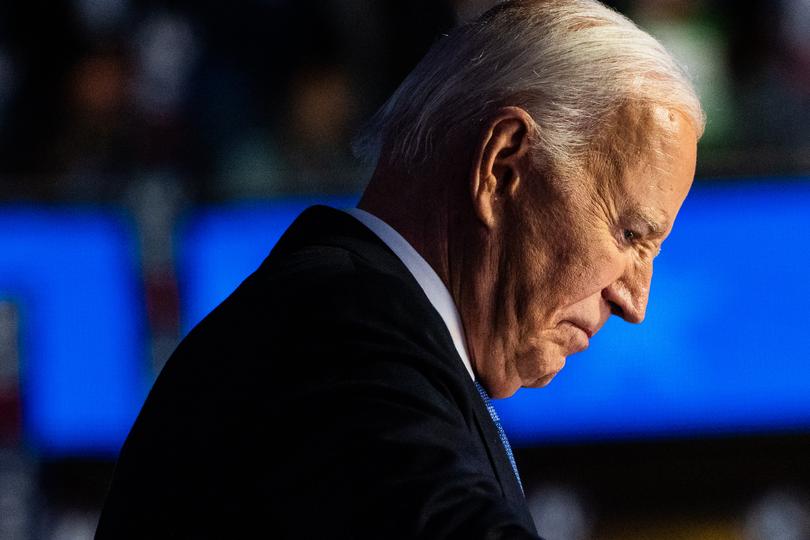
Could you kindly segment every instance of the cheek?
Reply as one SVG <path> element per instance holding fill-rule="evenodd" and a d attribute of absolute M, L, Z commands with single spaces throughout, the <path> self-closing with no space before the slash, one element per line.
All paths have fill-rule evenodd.
<path fill-rule="evenodd" d="M 625 255 L 613 246 L 596 245 L 592 244 L 571 252 L 572 256 L 557 266 L 551 287 L 554 291 L 553 297 L 556 301 L 556 308 L 560 310 L 570 306 L 601 291 L 619 278 L 623 273 L 627 263 Z"/>

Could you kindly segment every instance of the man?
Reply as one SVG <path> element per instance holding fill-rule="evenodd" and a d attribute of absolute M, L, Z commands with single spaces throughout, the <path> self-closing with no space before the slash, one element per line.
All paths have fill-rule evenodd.
<path fill-rule="evenodd" d="M 259 269 L 185 339 L 160 375 L 124 447 L 96 537 L 178 538 L 263 536 L 285 538 L 538 538 L 525 504 L 518 468 L 488 397 L 506 398 L 522 387 L 546 386 L 571 355 L 584 349 L 612 313 L 637 324 L 644 318 L 654 259 L 691 185 L 703 117 L 697 98 L 682 72 L 658 43 L 622 17 L 592 0 L 532 1 L 504 3 L 439 41 L 374 119 L 358 150 L 377 159 L 377 167 L 358 208 L 346 213 L 321 207 L 309 209 L 292 225 Z"/>

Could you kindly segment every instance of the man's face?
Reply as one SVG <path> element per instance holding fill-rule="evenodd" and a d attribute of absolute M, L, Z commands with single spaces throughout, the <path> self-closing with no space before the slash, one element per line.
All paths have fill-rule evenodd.
<path fill-rule="evenodd" d="M 654 259 L 670 229 L 693 181 L 696 155 L 696 133 L 683 115 L 658 107 L 622 111 L 620 126 L 600 138 L 601 143 L 580 176 L 569 181 L 535 183 L 531 196 L 521 198 L 504 221 L 500 241 L 504 248 L 495 288 L 495 305 L 486 352 L 476 358 L 486 358 L 487 365 L 476 367 L 496 397 L 509 396 L 521 386 L 537 387 L 546 385 L 563 367 L 568 356 L 584 350 L 612 313 L 637 324 L 643 320 L 648 299 Z"/>

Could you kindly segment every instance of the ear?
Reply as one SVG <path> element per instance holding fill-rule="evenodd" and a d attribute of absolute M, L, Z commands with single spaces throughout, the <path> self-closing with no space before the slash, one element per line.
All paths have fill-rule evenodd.
<path fill-rule="evenodd" d="M 506 202 L 516 195 L 521 181 L 525 179 L 529 171 L 529 162 L 527 158 L 530 150 L 529 134 L 534 122 L 529 114 L 521 108 L 512 106 L 499 109 L 484 126 L 478 139 L 471 170 L 470 185 L 474 211 L 481 222 L 488 228 L 495 226 Z"/>

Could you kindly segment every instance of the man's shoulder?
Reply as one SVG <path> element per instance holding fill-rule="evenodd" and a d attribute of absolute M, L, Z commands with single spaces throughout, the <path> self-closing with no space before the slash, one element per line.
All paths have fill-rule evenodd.
<path fill-rule="evenodd" d="M 294 280 L 368 278 L 372 276 L 409 283 L 413 281 L 402 263 L 384 242 L 356 218 L 345 212 L 324 206 L 313 206 L 304 211 L 285 232 L 257 272 L 260 276 L 277 280 Z"/>
<path fill-rule="evenodd" d="M 289 228 L 264 262 L 251 278 L 255 282 L 246 287 L 250 294 L 264 295 L 277 300 L 274 304 L 288 316 L 297 309 L 308 309 L 311 316 L 320 311 L 327 316 L 360 317 L 367 319 L 395 317 L 400 326 L 404 319 L 418 317 L 421 324 L 437 324 L 441 322 L 438 316 L 430 316 L 433 308 L 421 288 L 402 262 L 384 242 L 354 217 L 339 210 L 316 206 L 305 211 Z"/>
<path fill-rule="evenodd" d="M 356 351 L 383 345 L 433 358 L 440 357 L 454 364 L 460 364 L 444 323 L 416 281 L 396 255 L 373 233 L 353 217 L 341 211 L 323 207 L 313 207 L 304 212 L 289 228 L 263 263 L 240 287 L 192 332 L 193 341 L 209 341 L 212 337 L 250 344 L 266 350 L 304 355 L 352 348 Z"/>

